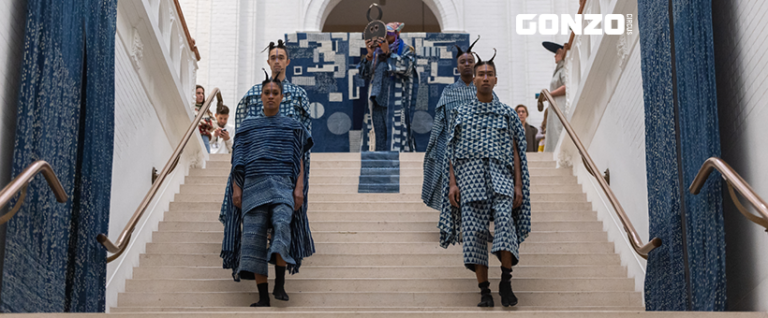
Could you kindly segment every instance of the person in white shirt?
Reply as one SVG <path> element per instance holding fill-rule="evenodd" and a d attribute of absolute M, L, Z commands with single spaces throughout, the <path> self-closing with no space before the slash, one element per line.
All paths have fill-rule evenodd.
<path fill-rule="evenodd" d="M 229 112 L 229 108 L 222 104 L 215 117 L 216 119 L 214 123 L 214 129 L 210 143 L 210 153 L 215 154 L 228 154 L 232 152 L 232 147 L 234 139 L 235 129 L 234 124 L 228 124 Z"/>

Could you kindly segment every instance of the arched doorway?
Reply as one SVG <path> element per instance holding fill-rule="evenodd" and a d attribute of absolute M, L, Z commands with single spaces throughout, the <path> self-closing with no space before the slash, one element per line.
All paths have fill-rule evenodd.
<path fill-rule="evenodd" d="M 440 22 L 430 8 L 424 1 L 402 0 L 377 0 L 384 13 L 382 20 L 386 22 L 393 21 L 404 22 L 406 27 L 404 32 L 441 32 Z M 365 14 L 370 4 L 369 2 L 357 0 L 341 0 L 332 10 L 328 15 L 322 28 L 322 32 L 362 32 L 368 22 Z M 375 18 L 378 13 L 374 10 L 371 15 Z"/>
<path fill-rule="evenodd" d="M 418 5 L 424 4 L 433 14 L 439 23 L 441 32 L 464 32 L 464 27 L 463 14 L 460 14 L 460 9 L 463 5 L 453 0 L 429 0 L 417 1 L 409 0 L 414 2 Z M 325 22 L 331 13 L 342 2 L 346 3 L 348 0 L 304 0 L 309 2 L 303 11 L 301 11 L 300 18 L 302 22 L 301 30 L 304 32 L 320 32 L 325 24 Z M 385 13 L 383 19 L 386 20 L 393 18 L 394 12 L 399 12 L 392 9 L 394 4 L 390 0 L 386 0 L 386 5 L 391 7 Z M 370 2 L 366 1 L 359 1 L 365 6 L 360 13 L 355 13 L 365 20 L 365 13 Z M 391 0 L 393 1 L 409 1 L 407 0 Z M 415 24 L 421 23 L 419 19 Z M 387 12 L 392 12 L 388 17 Z"/>

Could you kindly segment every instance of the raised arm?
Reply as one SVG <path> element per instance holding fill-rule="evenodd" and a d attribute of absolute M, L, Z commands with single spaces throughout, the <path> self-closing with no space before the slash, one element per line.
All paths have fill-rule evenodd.
<path fill-rule="evenodd" d="M 368 81 L 372 78 L 373 72 L 372 65 L 373 67 L 373 58 L 369 59 L 365 56 L 362 56 L 360 62 L 357 66 L 357 68 L 359 72 L 360 77 L 361 77 L 367 81 Z"/>
<path fill-rule="evenodd" d="M 410 76 L 413 70 L 415 59 L 415 55 L 411 48 L 409 47 L 404 50 L 402 55 L 398 55 L 397 52 L 392 52 L 387 60 L 388 66 L 388 71 L 395 74 L 403 76 Z"/>

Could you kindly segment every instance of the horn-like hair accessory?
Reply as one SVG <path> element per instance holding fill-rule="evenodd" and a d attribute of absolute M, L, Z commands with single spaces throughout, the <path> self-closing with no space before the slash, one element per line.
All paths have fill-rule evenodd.
<path fill-rule="evenodd" d="M 479 40 L 480 39 L 480 35 L 478 35 L 477 39 L 470 45 L 466 51 L 463 51 L 458 45 L 454 44 L 454 45 L 457 49 L 457 58 L 464 54 L 471 53 L 473 53 L 472 49 Z"/>
<path fill-rule="evenodd" d="M 270 42 L 268 46 L 263 50 L 261 52 L 267 51 L 268 50 L 270 51 L 275 48 L 280 48 L 285 50 L 286 49 L 285 42 L 281 39 L 280 38 L 277 42 L 277 44 L 274 43 L 276 42 Z"/>
<path fill-rule="evenodd" d="M 476 64 L 477 65 L 478 65 L 484 62 L 482 60 L 479 55 L 475 52 L 470 52 L 475 56 L 476 56 L 478 60 Z"/>
<path fill-rule="evenodd" d="M 482 63 L 490 63 L 492 64 L 497 54 L 497 50 L 494 48 L 493 47 L 494 53 L 494 54 L 491 59 L 487 60 L 489 61 L 483 62 L 483 61 L 477 53 L 473 52 L 472 53 L 477 57 L 478 61 L 476 64 L 476 65 L 480 65 Z"/>

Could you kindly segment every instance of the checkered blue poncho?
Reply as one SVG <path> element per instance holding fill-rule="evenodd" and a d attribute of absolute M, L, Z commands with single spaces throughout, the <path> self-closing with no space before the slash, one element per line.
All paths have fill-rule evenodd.
<path fill-rule="evenodd" d="M 531 211 L 530 196 L 530 180 L 525 150 L 527 145 L 524 129 L 515 111 L 510 107 L 496 100 L 490 103 L 484 103 L 476 100 L 454 110 L 449 139 L 446 147 L 445 164 L 447 168 L 449 160 L 455 166 L 458 159 L 490 159 L 510 167 L 514 174 L 514 156 L 512 138 L 516 141 L 522 174 L 522 188 L 523 202 L 521 206 L 511 211 L 514 226 L 517 231 L 518 244 L 522 243 L 530 233 L 530 215 Z M 438 227 L 440 231 L 440 245 L 445 248 L 452 244 L 462 242 L 461 227 L 461 210 L 451 205 L 448 198 L 449 186 L 449 170 L 445 169 L 443 175 L 443 200 Z M 470 199 L 471 193 L 461 193 L 461 200 Z M 514 185 L 514 180 L 509 181 Z"/>
<path fill-rule="evenodd" d="M 443 91 L 435 109 L 435 117 L 429 142 L 426 149 L 423 166 L 424 174 L 422 197 L 423 202 L 430 207 L 436 210 L 440 210 L 442 203 L 442 186 L 443 174 L 448 168 L 444 159 L 449 133 L 452 127 L 450 127 L 453 111 L 458 107 L 476 100 L 477 88 L 472 82 L 468 85 L 460 79 L 453 84 L 447 86 Z M 494 101 L 499 99 L 494 92 Z"/>

